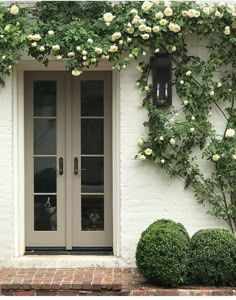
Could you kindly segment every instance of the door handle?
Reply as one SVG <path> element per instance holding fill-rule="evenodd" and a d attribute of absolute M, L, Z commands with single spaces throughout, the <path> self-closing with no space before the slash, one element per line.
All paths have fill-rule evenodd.
<path fill-rule="evenodd" d="M 77 175 L 78 175 L 79 170 L 78 169 L 78 157 L 75 157 L 74 160 L 74 174 Z"/>
<path fill-rule="evenodd" d="M 63 175 L 63 159 L 61 156 L 59 159 L 59 174 L 62 175 Z"/>

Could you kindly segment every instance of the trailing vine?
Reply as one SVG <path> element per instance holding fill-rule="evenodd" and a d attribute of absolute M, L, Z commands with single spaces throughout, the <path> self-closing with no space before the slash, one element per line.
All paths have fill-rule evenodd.
<path fill-rule="evenodd" d="M 236 231 L 236 117 L 235 99 L 236 93 L 236 10 L 234 5 L 222 3 L 212 5 L 194 2 L 165 2 L 161 1 L 149 2 L 120 2 L 115 5 L 110 2 L 40 2 L 32 7 L 21 7 L 17 4 L 0 5 L 0 82 L 4 86 L 4 77 L 10 73 L 15 64 L 20 60 L 22 53 L 26 53 L 46 65 L 52 60 L 63 60 L 67 69 L 71 71 L 73 76 L 78 76 L 87 68 L 98 65 L 101 60 L 108 60 L 112 62 L 115 69 L 122 70 L 134 59 L 142 60 L 142 56 L 169 52 L 173 65 L 174 78 L 173 82 L 178 98 L 177 106 L 166 109 L 155 107 L 152 103 L 152 86 L 150 82 L 150 63 L 139 62 L 136 69 L 140 74 L 140 78 L 136 83 L 144 95 L 143 105 L 148 111 L 148 119 L 144 124 L 148 129 L 148 137 L 138 139 L 140 150 L 136 158 L 142 161 L 150 160 L 164 170 L 171 176 L 180 176 L 185 182 L 185 187 L 191 186 L 198 202 L 208 206 L 209 213 L 227 222 L 232 232 Z M 217 127 L 211 115 L 214 108 L 220 114 L 224 128 Z M 202 48 L 198 55 L 193 53 L 192 43 Z M 202 166 L 204 161 L 208 173 Z"/>

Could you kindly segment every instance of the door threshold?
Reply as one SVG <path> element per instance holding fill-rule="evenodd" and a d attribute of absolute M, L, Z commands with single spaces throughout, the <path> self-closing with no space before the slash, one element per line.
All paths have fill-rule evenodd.
<path fill-rule="evenodd" d="M 71 250 L 68 250 L 64 247 L 26 247 L 25 250 L 25 255 L 113 255 L 113 251 L 112 247 L 74 247 L 73 246 Z"/>

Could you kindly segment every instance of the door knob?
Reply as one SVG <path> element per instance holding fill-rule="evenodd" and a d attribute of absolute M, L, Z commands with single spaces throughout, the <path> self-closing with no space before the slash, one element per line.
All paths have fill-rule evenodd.
<path fill-rule="evenodd" d="M 62 175 L 63 175 L 63 159 L 61 156 L 59 159 L 59 174 Z"/>
<path fill-rule="evenodd" d="M 74 160 L 74 174 L 77 175 L 78 175 L 79 170 L 78 169 L 78 157 L 75 157 Z"/>

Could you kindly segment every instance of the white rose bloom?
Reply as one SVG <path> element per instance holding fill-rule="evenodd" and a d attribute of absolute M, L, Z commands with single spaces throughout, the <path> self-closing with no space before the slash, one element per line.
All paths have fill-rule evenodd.
<path fill-rule="evenodd" d="M 145 40 L 149 39 L 149 34 L 145 34 L 141 35 L 141 37 Z"/>
<path fill-rule="evenodd" d="M 134 30 L 134 28 L 133 27 L 129 27 L 128 26 L 127 31 L 129 34 L 133 34 Z"/>
<path fill-rule="evenodd" d="M 164 140 L 163 136 L 160 136 L 159 140 L 162 141 Z"/>
<path fill-rule="evenodd" d="M 112 41 L 114 41 L 120 38 L 121 37 L 121 33 L 119 32 L 115 32 L 112 36 Z"/>
<path fill-rule="evenodd" d="M 220 18 L 223 17 L 223 13 L 221 13 L 217 10 L 216 9 L 215 16 Z"/>
<path fill-rule="evenodd" d="M 137 141 L 138 145 L 142 146 L 144 143 L 142 138 L 139 138 Z"/>
<path fill-rule="evenodd" d="M 216 154 L 215 153 L 212 157 L 213 161 L 218 161 L 220 159 L 220 155 Z"/>
<path fill-rule="evenodd" d="M 226 9 L 229 14 L 233 14 L 235 11 L 235 7 L 232 5 L 230 5 L 228 4 Z"/>
<path fill-rule="evenodd" d="M 142 10 L 146 11 L 150 9 L 153 5 L 153 3 L 148 1 L 144 1 L 141 8 L 142 8 Z"/>
<path fill-rule="evenodd" d="M 173 12 L 171 8 L 170 7 L 166 7 L 168 8 L 165 8 L 164 13 L 165 16 L 172 16 L 173 14 Z"/>
<path fill-rule="evenodd" d="M 159 53 L 160 51 L 160 49 L 158 47 L 156 50 L 155 48 L 155 53 Z"/>
<path fill-rule="evenodd" d="M 10 10 L 10 14 L 15 15 L 17 15 L 19 12 L 19 7 L 15 5 L 14 5 L 12 6 L 11 6 Z"/>
<path fill-rule="evenodd" d="M 54 31 L 53 30 L 49 30 L 48 33 L 48 35 L 54 35 Z"/>
<path fill-rule="evenodd" d="M 37 42 L 33 42 L 32 44 L 31 42 L 31 47 L 37 47 Z"/>
<path fill-rule="evenodd" d="M 132 38 L 128 37 L 127 40 L 128 43 L 132 42 Z"/>
<path fill-rule="evenodd" d="M 81 49 L 80 45 L 79 47 L 78 45 L 76 48 L 77 51 L 80 51 Z"/>
<path fill-rule="evenodd" d="M 87 60 L 87 56 L 85 55 L 81 58 L 85 61 Z"/>
<path fill-rule="evenodd" d="M 98 54 L 102 54 L 103 50 L 101 49 L 103 48 L 95 47 L 95 53 Z"/>
<path fill-rule="evenodd" d="M 138 26 L 139 31 L 144 32 L 146 29 L 146 25 L 145 24 L 141 24 L 140 26 L 139 24 L 139 28 Z"/>
<path fill-rule="evenodd" d="M 82 53 L 82 55 L 87 55 L 89 53 L 85 50 L 83 50 Z"/>
<path fill-rule="evenodd" d="M 165 162 L 164 158 L 163 160 L 162 158 L 161 163 L 164 164 Z"/>
<path fill-rule="evenodd" d="M 93 43 L 93 40 L 90 38 L 86 41 L 91 44 Z"/>
<path fill-rule="evenodd" d="M 187 100 L 185 100 L 183 101 L 184 105 L 188 105 L 189 103 L 189 101 Z"/>
<path fill-rule="evenodd" d="M 73 70 L 72 69 L 72 74 L 73 76 L 77 76 L 81 75 L 82 71 L 76 70 L 77 69 Z"/>
<path fill-rule="evenodd" d="M 156 18 L 159 19 L 163 19 L 164 15 L 162 12 L 157 12 L 155 15 Z"/>
<path fill-rule="evenodd" d="M 192 73 L 190 70 L 186 72 L 186 76 L 190 76 Z"/>
<path fill-rule="evenodd" d="M 88 66 L 89 64 L 89 62 L 88 61 L 84 61 L 82 64 L 84 65 L 82 66 Z"/>
<path fill-rule="evenodd" d="M 44 46 L 40 46 L 39 50 L 42 52 L 46 51 L 45 50 L 45 47 Z"/>
<path fill-rule="evenodd" d="M 170 144 L 174 145 L 175 143 L 175 139 L 171 138 L 170 140 Z"/>
<path fill-rule="evenodd" d="M 195 130 L 196 129 L 192 127 L 191 129 L 190 127 L 190 132 L 194 132 Z"/>
<path fill-rule="evenodd" d="M 118 47 L 115 45 L 111 45 L 108 51 L 113 53 L 118 51 Z"/>
<path fill-rule="evenodd" d="M 193 115 L 191 118 L 192 121 L 195 121 L 195 117 Z"/>
<path fill-rule="evenodd" d="M 233 154 L 232 157 L 233 160 L 236 160 L 236 154 Z"/>
<path fill-rule="evenodd" d="M 183 17 L 187 17 L 188 15 L 188 11 L 182 11 L 182 15 Z"/>
<path fill-rule="evenodd" d="M 96 58 L 92 58 L 91 61 L 93 63 L 94 63 L 98 60 Z"/>
<path fill-rule="evenodd" d="M 174 24 L 173 32 L 178 33 L 181 29 L 181 28 L 178 24 Z"/>
<path fill-rule="evenodd" d="M 147 155 L 150 156 L 152 153 L 152 149 L 148 148 L 143 152 Z"/>
<path fill-rule="evenodd" d="M 177 50 L 176 46 L 173 46 L 171 50 L 173 51 L 171 52 L 175 52 Z"/>
<path fill-rule="evenodd" d="M 140 82 L 136 82 L 136 86 L 140 86 Z M 142 103 L 142 102 L 141 101 L 141 103 Z"/>
<path fill-rule="evenodd" d="M 224 32 L 225 35 L 230 35 L 230 27 L 228 26 L 226 26 Z"/>
<path fill-rule="evenodd" d="M 164 26 L 168 24 L 168 21 L 165 19 L 161 19 L 159 22 L 160 25 Z"/>
<path fill-rule="evenodd" d="M 6 58 L 6 56 L 4 54 L 2 57 L 2 60 L 5 60 Z"/>
<path fill-rule="evenodd" d="M 145 56 L 146 56 L 146 52 L 143 51 L 142 55 Z"/>
<path fill-rule="evenodd" d="M 115 16 L 111 14 L 113 13 L 106 13 L 103 15 L 103 19 L 104 21 L 109 23 L 112 22 L 115 17 Z"/>
<path fill-rule="evenodd" d="M 146 160 L 146 156 L 144 155 L 140 155 L 138 156 L 139 160 L 143 161 Z"/>
<path fill-rule="evenodd" d="M 214 90 L 211 90 L 209 94 L 211 95 L 209 96 L 214 96 Z"/>
<path fill-rule="evenodd" d="M 228 137 L 233 137 L 235 134 L 235 130 L 230 128 L 226 130 L 225 136 Z"/>
<path fill-rule="evenodd" d="M 218 82 L 217 87 L 221 87 L 222 85 L 222 83 L 220 82 Z"/>
<path fill-rule="evenodd" d="M 218 2 L 218 7 L 223 8 L 225 7 L 225 3 L 224 2 L 220 2 L 219 4 Z"/>
<path fill-rule="evenodd" d="M 145 86 L 145 90 L 148 91 L 149 91 L 149 87 L 147 86 Z"/>
<path fill-rule="evenodd" d="M 196 11 L 195 9 L 190 9 L 187 11 L 188 17 L 192 18 L 195 17 Z"/>
<path fill-rule="evenodd" d="M 147 25 L 145 31 L 149 33 L 152 31 L 152 28 L 148 26 Z"/>
<path fill-rule="evenodd" d="M 119 40 L 119 44 L 122 45 L 123 45 L 124 41 L 123 43 L 123 40 Z"/>
<path fill-rule="evenodd" d="M 160 31 L 160 27 L 158 26 L 154 26 L 152 30 L 154 30 L 152 31 L 156 33 Z"/>
<path fill-rule="evenodd" d="M 208 7 L 204 7 L 203 10 L 204 13 L 208 15 L 210 14 L 210 8 Z"/>
<path fill-rule="evenodd" d="M 62 56 L 61 55 L 57 55 L 56 58 L 57 60 L 61 60 L 62 58 Z"/>
<path fill-rule="evenodd" d="M 135 9 L 133 9 L 129 12 L 132 14 L 137 15 L 138 13 L 139 12 Z"/>
<path fill-rule="evenodd" d="M 68 52 L 67 56 L 70 57 L 74 57 L 75 56 L 75 52 Z"/>
<path fill-rule="evenodd" d="M 9 32 L 11 27 L 11 25 L 9 24 L 5 26 L 4 30 L 7 32 Z"/>
<path fill-rule="evenodd" d="M 200 16 L 200 11 L 195 11 L 194 13 L 194 17 L 197 18 Z"/>
<path fill-rule="evenodd" d="M 53 51 L 56 51 L 60 50 L 60 46 L 58 45 L 53 45 L 52 48 Z"/>
<path fill-rule="evenodd" d="M 142 68 L 138 65 L 137 67 L 136 65 L 136 70 L 139 72 L 143 72 Z"/>
<path fill-rule="evenodd" d="M 132 24 L 136 24 L 140 21 L 140 17 L 137 15 L 135 15 L 132 21 Z"/>
<path fill-rule="evenodd" d="M 169 1 L 165 1 L 164 4 L 166 7 L 170 7 L 171 6 L 171 2 Z"/>
<path fill-rule="evenodd" d="M 32 36 L 32 40 L 37 41 L 41 40 L 41 36 L 38 34 L 36 34 Z"/>

